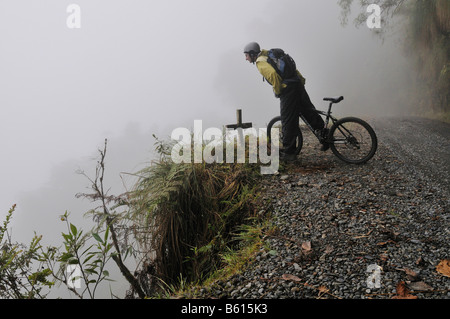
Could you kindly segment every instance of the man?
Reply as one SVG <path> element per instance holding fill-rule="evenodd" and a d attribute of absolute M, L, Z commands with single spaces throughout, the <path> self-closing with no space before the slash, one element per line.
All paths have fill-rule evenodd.
<path fill-rule="evenodd" d="M 297 69 L 287 78 L 283 78 L 280 73 L 269 59 L 269 51 L 265 50 L 261 50 L 259 44 L 255 42 L 251 42 L 245 46 L 244 51 L 246 60 L 256 65 L 259 71 L 267 82 L 272 85 L 275 96 L 280 99 L 280 111 L 282 126 L 283 141 L 282 142 L 284 147 L 281 151 L 280 158 L 286 161 L 291 161 L 296 159 L 295 148 L 296 150 L 296 138 L 298 134 L 299 126 L 299 114 L 302 114 L 315 131 L 324 129 L 324 122 L 320 115 L 315 112 L 315 108 L 310 99 L 305 89 L 305 79 Z M 328 149 L 328 145 L 323 143 L 322 150 L 325 151 Z M 295 66 L 293 59 L 291 63 Z M 275 49 L 282 52 L 280 49 Z"/>

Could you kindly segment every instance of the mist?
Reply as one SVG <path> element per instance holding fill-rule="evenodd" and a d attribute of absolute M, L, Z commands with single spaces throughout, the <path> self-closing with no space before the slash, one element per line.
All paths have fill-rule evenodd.
<path fill-rule="evenodd" d="M 76 193 L 85 192 L 90 185 L 86 178 L 75 172 L 80 169 L 93 175 L 99 150 L 107 138 L 106 184 L 112 194 L 119 194 L 131 188 L 134 180 L 131 175 L 150 163 L 154 155 L 154 134 L 163 139 L 168 139 L 172 130 L 178 127 L 192 128 L 194 120 L 203 120 L 203 127 L 221 127 L 235 122 L 235 109 L 242 109 L 244 122 L 253 122 L 254 127 L 265 127 L 271 118 L 279 114 L 279 101 L 274 97 L 271 87 L 263 81 L 255 66 L 246 62 L 242 51 L 247 42 L 256 41 L 265 49 L 281 47 L 294 58 L 300 71 L 306 79 L 306 89 L 317 108 L 326 108 L 322 97 L 344 95 L 346 99 L 336 107 L 336 114 L 368 117 L 407 114 L 409 109 L 402 102 L 410 80 L 407 61 L 401 53 L 401 34 L 386 37 L 384 42 L 366 27 L 340 26 L 340 9 L 336 1 L 282 0 L 211 1 L 207 0 L 126 1 L 122 0 L 73 1 L 81 7 L 81 29 L 69 29 L 66 24 L 68 1 L 23 1 L 3 0 L 0 5 L 0 36 L 2 43 L 0 54 L 0 108 L 1 112 L 0 143 L 2 154 L 0 159 L 1 185 L 0 216 L 2 220 L 13 203 L 18 205 L 12 222 L 13 239 L 26 243 L 33 237 L 33 231 L 43 235 L 43 243 L 59 245 L 61 232 L 66 230 L 58 217 L 68 210 L 75 225 L 93 225 L 82 216 L 93 204 L 75 197 Z"/>

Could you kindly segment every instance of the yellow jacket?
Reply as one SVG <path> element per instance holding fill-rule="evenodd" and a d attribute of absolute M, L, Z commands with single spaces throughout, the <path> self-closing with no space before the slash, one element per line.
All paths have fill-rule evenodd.
<path fill-rule="evenodd" d="M 256 61 L 256 65 L 259 71 L 268 82 L 272 85 L 275 95 L 278 96 L 280 95 L 283 89 L 287 87 L 287 84 L 283 83 L 283 81 L 281 77 L 268 61 L 267 63 L 268 55 L 268 50 L 262 50 Z M 305 84 L 305 79 L 297 69 L 297 72 L 303 85 Z"/>

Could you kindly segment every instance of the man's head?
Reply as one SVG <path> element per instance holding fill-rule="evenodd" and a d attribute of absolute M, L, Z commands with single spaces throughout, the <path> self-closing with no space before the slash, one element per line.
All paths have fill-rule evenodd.
<path fill-rule="evenodd" d="M 244 49 L 244 53 L 247 61 L 248 61 L 251 63 L 255 63 L 258 56 L 261 51 L 259 44 L 255 42 L 250 42 L 252 43 L 247 44 Z"/>

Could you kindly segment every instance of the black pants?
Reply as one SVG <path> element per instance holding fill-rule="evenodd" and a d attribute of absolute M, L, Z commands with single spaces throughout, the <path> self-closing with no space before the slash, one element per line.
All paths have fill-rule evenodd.
<path fill-rule="evenodd" d="M 284 89 L 280 97 L 280 112 L 282 125 L 283 143 L 284 147 L 283 152 L 286 154 L 291 154 L 295 153 L 296 145 L 296 138 L 298 134 L 299 126 L 299 116 L 301 113 L 314 130 L 323 129 L 324 125 L 324 122 L 320 115 L 315 112 L 315 108 L 310 99 L 302 83 L 290 83 L 287 88 Z"/>

